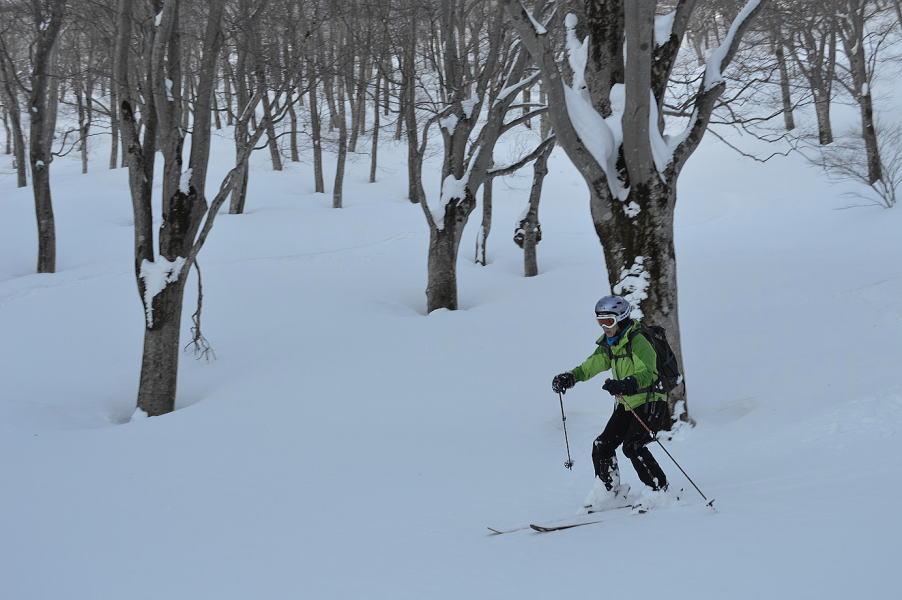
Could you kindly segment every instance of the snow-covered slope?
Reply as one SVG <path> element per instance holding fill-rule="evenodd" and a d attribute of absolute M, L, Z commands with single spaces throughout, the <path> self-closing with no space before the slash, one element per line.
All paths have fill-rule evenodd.
<path fill-rule="evenodd" d="M 53 164 L 59 273 L 34 275 L 34 219 L 30 189 L 16 190 L 10 175 L 0 178 L 0 478 L 0 597 L 13 599 L 480 598 L 645 597 L 690 598 L 893 598 L 897 595 L 893 566 L 902 526 L 895 504 L 902 495 L 902 385 L 897 378 L 902 336 L 901 216 L 897 210 L 836 210 L 849 203 L 795 157 L 758 165 L 708 139 L 682 175 L 677 222 L 681 317 L 691 412 L 699 427 L 681 431 L 668 447 L 720 510 L 715 514 L 699 505 L 664 508 L 641 516 L 604 516 L 604 523 L 553 534 L 523 532 L 490 538 L 485 526 L 504 527 L 574 515 L 593 480 L 589 452 L 613 405 L 593 380 L 565 396 L 575 469 L 567 472 L 559 407 L 549 379 L 589 355 L 598 332 L 590 309 L 608 289 L 583 185 L 561 151 L 554 153 L 541 211 L 540 277 L 521 278 L 522 255 L 510 239 L 529 192 L 530 172 L 498 182 L 489 267 L 471 264 L 475 224 L 463 242 L 459 272 L 462 310 L 424 315 L 427 228 L 420 208 L 405 201 L 404 148 L 385 146 L 378 184 L 367 184 L 368 156 L 352 159 L 343 210 L 332 210 L 330 196 L 313 194 L 308 162 L 273 173 L 257 155 L 246 216 L 222 215 L 200 257 L 205 287 L 204 329 L 219 358 L 208 365 L 183 357 L 178 411 L 164 417 L 132 421 L 144 322 L 132 272 L 132 229 L 125 171 L 102 170 L 102 147 L 91 175 L 81 176 L 74 158 Z M 659 449 L 651 448 L 687 501 L 696 494 Z M 212 177 L 223 174 L 232 153 L 225 138 L 214 149 Z M 627 461 L 621 460 L 624 478 L 640 487 Z"/>

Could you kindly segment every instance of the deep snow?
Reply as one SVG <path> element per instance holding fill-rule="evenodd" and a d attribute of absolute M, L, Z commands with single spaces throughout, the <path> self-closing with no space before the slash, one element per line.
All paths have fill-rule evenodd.
<path fill-rule="evenodd" d="M 584 185 L 559 149 L 554 152 L 541 210 L 540 277 L 522 278 L 522 254 L 510 239 L 527 199 L 531 171 L 498 182 L 489 267 L 471 263 L 479 211 L 474 213 L 462 246 L 459 272 L 461 311 L 424 314 L 427 229 L 421 207 L 407 203 L 403 146 L 384 146 L 378 184 L 367 184 L 368 156 L 351 159 L 343 210 L 331 209 L 331 195 L 313 194 L 309 157 L 277 174 L 256 154 L 246 215 L 221 215 L 199 259 L 205 283 L 204 329 L 219 358 L 210 364 L 182 357 L 178 411 L 161 418 L 132 420 L 144 321 L 133 273 L 131 214 L 125 170 L 105 170 L 105 148 L 98 142 L 89 176 L 79 175 L 76 157 L 56 160 L 52 173 L 58 240 L 58 274 L 33 275 L 36 250 L 31 189 L 17 190 L 8 169 L 0 178 L 0 478 L 0 597 L 13 599 L 480 598 L 896 598 L 895 565 L 900 534 L 902 387 L 897 376 L 902 350 L 902 272 L 899 209 L 836 210 L 850 203 L 797 157 L 758 164 L 731 153 L 709 136 L 682 174 L 677 220 L 681 320 L 691 413 L 699 426 L 681 431 L 668 447 L 720 510 L 714 514 L 700 506 L 663 508 L 643 516 L 605 517 L 605 523 L 547 535 L 524 532 L 491 538 L 486 530 L 572 515 L 593 483 L 588 450 L 613 407 L 598 379 L 578 386 L 565 397 L 575 469 L 567 472 L 559 407 L 549 379 L 587 357 L 598 334 L 590 309 L 608 290 L 600 247 L 591 226 Z M 232 154 L 225 130 L 214 148 L 211 179 L 224 175 Z M 658 448 L 651 446 L 674 483 L 695 494 Z M 522 139 L 501 149 L 499 163 L 515 156 Z M 193 282 L 185 311 L 184 344 L 193 310 Z M 621 459 L 623 479 L 640 486 L 627 461 Z M 438 193 L 435 165 L 425 181 Z"/>

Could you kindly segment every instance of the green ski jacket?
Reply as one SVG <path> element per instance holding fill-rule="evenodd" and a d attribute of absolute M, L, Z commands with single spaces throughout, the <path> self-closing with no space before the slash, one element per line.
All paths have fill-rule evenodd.
<path fill-rule="evenodd" d="M 613 346 L 608 345 L 606 336 L 602 335 L 596 342 L 598 348 L 581 364 L 571 371 L 577 381 L 586 381 L 603 371 L 611 370 L 613 379 L 623 379 L 630 376 L 634 377 L 640 390 L 638 394 L 623 397 L 624 402 L 631 408 L 635 408 L 649 401 L 666 400 L 665 394 L 652 392 L 649 388 L 658 380 L 656 352 L 653 347 L 643 334 L 637 333 L 630 338 L 630 333 L 641 325 L 636 320 L 623 334 Z"/>

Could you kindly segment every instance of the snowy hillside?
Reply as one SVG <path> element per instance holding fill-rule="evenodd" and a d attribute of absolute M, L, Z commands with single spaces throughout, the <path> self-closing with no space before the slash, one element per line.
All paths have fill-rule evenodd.
<path fill-rule="evenodd" d="M 18 600 L 269 599 L 651 598 L 898 598 L 894 567 L 902 526 L 895 504 L 902 495 L 902 385 L 897 376 L 902 355 L 902 213 L 872 208 L 837 210 L 850 202 L 797 157 L 760 164 L 740 157 L 709 136 L 682 176 L 676 223 L 681 319 L 691 414 L 699 425 L 665 444 L 719 509 L 710 511 L 659 448 L 651 447 L 676 487 L 685 487 L 682 503 L 640 515 L 602 515 L 603 523 L 555 533 L 490 536 L 486 526 L 504 528 L 576 515 L 593 480 L 589 452 L 613 405 L 594 379 L 565 396 L 574 469 L 567 472 L 560 409 L 549 379 L 592 353 L 599 332 L 590 310 L 608 291 L 601 250 L 591 225 L 584 185 L 561 151 L 555 151 L 540 213 L 544 238 L 539 247 L 540 277 L 522 278 L 522 253 L 510 240 L 528 196 L 529 171 L 495 183 L 496 210 L 487 268 L 471 262 L 478 211 L 462 244 L 459 272 L 461 311 L 425 314 L 427 226 L 420 207 L 407 203 L 404 146 L 384 146 L 378 184 L 367 184 L 368 156 L 352 157 L 343 210 L 332 210 L 330 196 L 313 194 L 308 157 L 276 174 L 255 154 L 247 215 L 222 215 L 199 259 L 205 281 L 204 328 L 218 359 L 207 364 L 182 355 L 177 412 L 132 423 L 144 321 L 132 271 L 132 230 L 126 171 L 100 168 L 106 149 L 98 142 L 92 173 L 83 177 L 74 157 L 54 163 L 54 203 L 58 233 L 58 274 L 33 275 L 36 247 L 31 189 L 16 189 L 13 174 L 0 177 L 0 478 L 0 597 Z M 214 147 L 211 181 L 224 174 L 233 153 L 225 129 Z M 187 344 L 194 294 L 191 283 L 182 341 Z M 622 476 L 641 486 L 625 461 Z"/>

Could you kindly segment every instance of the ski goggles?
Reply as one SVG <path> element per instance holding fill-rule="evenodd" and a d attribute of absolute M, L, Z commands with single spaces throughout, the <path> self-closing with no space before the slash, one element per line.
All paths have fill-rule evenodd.
<path fill-rule="evenodd" d="M 596 313 L 596 318 L 599 324 L 605 327 L 613 327 L 618 321 L 617 316 L 609 313 Z"/>

